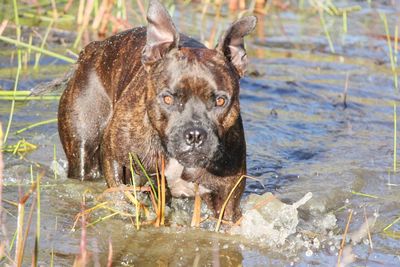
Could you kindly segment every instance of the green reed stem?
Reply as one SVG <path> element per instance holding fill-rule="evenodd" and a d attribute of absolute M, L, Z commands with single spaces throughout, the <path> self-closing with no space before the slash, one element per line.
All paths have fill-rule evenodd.
<path fill-rule="evenodd" d="M 53 158 L 54 164 L 53 162 L 54 171 L 53 169 L 54 173 L 54 179 L 57 180 L 58 174 L 58 167 L 56 155 L 56 144 L 54 144 L 53 149 Z"/>
<path fill-rule="evenodd" d="M 14 97 L 12 96 L 0 96 L 0 101 L 30 101 L 39 100 L 48 101 L 59 100 L 60 98 L 60 96 L 50 96 L 52 95 L 46 96 L 18 96 L 18 95 Z"/>
<path fill-rule="evenodd" d="M 384 13 L 379 13 L 380 16 L 384 24 L 385 31 L 387 39 L 387 44 L 389 52 L 389 56 L 390 60 L 391 68 L 393 75 L 395 89 L 398 90 L 398 83 L 397 72 L 396 67 L 395 58 L 394 54 L 397 54 L 397 50 L 395 50 L 395 53 L 393 53 L 389 29 L 386 14 Z M 397 47 L 397 37 L 395 37 L 395 47 Z M 396 33 L 398 31 L 396 26 L 395 34 L 395 36 L 399 34 Z"/>
<path fill-rule="evenodd" d="M 57 122 L 59 120 L 57 119 L 51 119 L 47 120 L 35 123 L 30 125 L 15 132 L 15 134 L 19 134 L 33 128 L 44 125 Z"/>
<path fill-rule="evenodd" d="M 158 200 L 157 192 L 156 191 L 152 181 L 144 167 L 143 164 L 142 164 L 137 156 L 138 155 L 133 154 L 132 156 L 133 156 L 136 163 L 138 164 L 141 169 L 143 173 L 147 179 L 149 183 L 154 195 L 156 200 Z"/>
<path fill-rule="evenodd" d="M 52 244 L 51 251 L 50 266 L 51 267 L 55 266 L 54 265 L 54 248 Z"/>
<path fill-rule="evenodd" d="M 17 53 L 18 57 L 18 63 L 17 72 L 14 84 L 13 93 L 14 91 L 13 98 L 11 106 L 10 114 L 6 130 L 3 142 L 3 145 L 6 144 L 11 126 L 12 121 L 15 108 L 15 94 L 17 90 L 19 79 L 21 68 L 21 50 L 18 49 Z"/>
<path fill-rule="evenodd" d="M 14 233 L 10 243 L 9 252 L 10 252 L 10 254 L 13 249 L 17 236 L 18 228 L 17 228 Z"/>
<path fill-rule="evenodd" d="M 353 190 L 350 192 L 354 195 L 356 195 L 370 198 L 379 199 L 379 197 L 375 195 L 368 194 L 360 192 L 357 192 Z"/>
<path fill-rule="evenodd" d="M 331 37 L 328 29 L 323 15 L 323 11 L 321 9 L 319 12 L 320 18 L 325 34 L 326 37 L 330 48 L 330 51 L 333 53 L 335 53 L 335 51 Z"/>
<path fill-rule="evenodd" d="M 33 166 L 31 163 L 30 167 L 30 171 L 31 185 L 34 183 L 33 170 Z"/>
<path fill-rule="evenodd" d="M 397 112 L 396 103 L 394 100 L 393 105 L 393 113 L 394 133 L 393 140 L 394 138 L 393 145 L 393 172 L 396 173 L 397 169 Z"/>
<path fill-rule="evenodd" d="M 241 175 L 243 176 L 240 176 L 236 183 L 228 195 L 223 204 L 220 211 L 218 221 L 217 219 L 217 224 L 215 230 L 215 232 L 217 232 L 219 231 L 223 216 L 227 205 L 232 195 L 236 189 L 243 179 L 247 177 L 246 175 Z"/>
<path fill-rule="evenodd" d="M 343 19 L 343 32 L 346 33 L 347 33 L 348 29 L 347 22 L 347 11 L 345 11 L 342 13 Z"/>
<path fill-rule="evenodd" d="M 49 24 L 47 28 L 46 32 L 44 36 L 41 44 L 40 49 L 44 49 L 44 47 L 46 43 L 47 39 L 53 25 L 54 21 L 53 19 Z M 40 51 L 38 54 L 36 54 L 34 66 L 34 69 L 37 69 L 39 67 L 39 63 L 41 55 Z"/>
<path fill-rule="evenodd" d="M 69 63 L 75 63 L 75 60 L 73 59 L 59 54 L 36 46 L 30 45 L 26 43 L 3 36 L 0 36 L 0 40 L 23 48 L 29 48 L 34 51 L 39 52 L 46 55 L 65 61 Z"/>
<path fill-rule="evenodd" d="M 37 226 L 36 233 L 36 237 L 39 242 L 40 238 L 40 232 L 41 214 L 41 186 L 40 186 L 42 175 L 38 174 L 37 177 L 36 183 L 37 183 L 36 191 L 37 197 L 36 202 L 37 200 L 37 221 L 36 228 Z"/>
<path fill-rule="evenodd" d="M 396 219 L 388 225 L 383 229 L 383 232 L 385 232 L 395 224 L 399 221 L 400 221 L 400 217 L 399 217 Z"/>
<path fill-rule="evenodd" d="M 29 96 L 31 92 L 30 91 L 26 91 L 20 90 L 15 92 L 13 91 L 4 90 L 0 90 L 0 97 L 3 96 L 14 96 L 12 95 L 21 96 Z"/>
<path fill-rule="evenodd" d="M 86 225 L 86 227 L 90 227 L 93 226 L 98 223 L 106 220 L 116 215 L 120 214 L 120 212 L 118 211 L 116 212 L 115 212 L 111 214 L 107 215 L 103 217 L 101 217 L 98 219 Z"/>
<path fill-rule="evenodd" d="M 16 27 L 16 32 L 17 40 L 20 41 L 21 32 L 19 20 L 18 7 L 17 0 L 13 0 L 14 19 Z"/>

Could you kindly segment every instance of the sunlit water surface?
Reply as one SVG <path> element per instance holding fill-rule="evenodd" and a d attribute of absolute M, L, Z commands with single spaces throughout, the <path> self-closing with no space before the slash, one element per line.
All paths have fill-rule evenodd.
<path fill-rule="evenodd" d="M 262 182 L 248 181 L 245 195 L 271 192 L 284 202 L 292 204 L 308 192 L 314 193 L 311 201 L 299 210 L 302 223 L 313 233 L 313 221 L 309 219 L 310 207 L 334 214 L 338 218 L 337 226 L 329 233 L 334 236 L 343 234 L 350 208 L 354 210 L 349 232 L 356 231 L 365 221 L 364 208 L 366 216 L 380 215 L 371 230 L 373 246 L 371 251 L 366 235 L 358 244 L 351 245 L 355 256 L 353 265 L 382 266 L 400 266 L 400 241 L 383 233 L 382 229 L 400 216 L 400 177 L 389 172 L 393 169 L 393 104 L 398 98 L 394 85 L 384 27 L 378 12 L 386 14 L 391 32 L 399 21 L 399 3 L 374 3 L 371 8 L 366 1 L 345 1 L 342 6 L 360 5 L 362 10 L 348 14 L 348 33 L 343 33 L 342 18 L 325 15 L 326 25 L 333 43 L 334 53 L 330 48 L 318 13 L 307 7 L 307 13 L 293 6 L 286 10 L 272 11 L 260 21 L 257 33 L 247 39 L 247 49 L 251 61 L 248 74 L 241 82 L 241 105 L 247 141 L 248 173 Z M 231 266 L 323 265 L 331 266 L 337 263 L 338 249 L 333 241 L 327 241 L 322 247 L 309 249 L 306 243 L 302 249 L 289 253 L 283 248 L 269 248 L 259 241 L 187 227 L 145 228 L 137 232 L 127 219 L 110 219 L 87 229 L 88 245 L 94 260 L 105 264 L 111 239 L 115 265 L 158 266 Z M 18 200 L 18 184 L 26 191 L 30 182 L 29 167 L 32 162 L 38 162 L 48 170 L 42 180 L 40 262 L 46 265 L 51 261 L 52 250 L 56 266 L 70 266 L 79 251 L 80 231 L 71 232 L 75 216 L 81 209 L 81 194 L 89 188 L 91 196 L 97 196 L 106 188 L 103 181 L 83 183 L 61 177 L 55 180 L 50 169 L 55 143 L 58 162 L 62 165 L 65 158 L 59 141 L 56 124 L 49 124 L 26 132 L 18 136 L 11 134 L 8 142 L 12 144 L 23 138 L 38 145 L 38 149 L 22 160 L 10 154 L 4 154 L 6 165 L 3 198 L 12 201 Z M 213 14 L 206 15 L 204 33 L 197 30 L 202 24 L 198 6 L 178 7 L 173 15 L 179 29 L 196 37 L 207 36 L 212 26 L 217 24 L 216 33 L 220 32 L 231 19 L 225 16 L 215 23 Z M 34 122 L 55 118 L 58 105 L 56 101 L 17 102 L 11 133 Z M 19 89 L 27 90 L 40 82 L 61 76 L 68 68 L 59 61 L 42 56 L 40 71 L 27 70 L 21 77 Z M 10 60 L 10 53 L 2 53 L 1 58 L 0 87 L 11 90 L 14 83 L 16 60 Z M 6 211 L 7 238 L 11 240 L 15 229 L 17 209 L 9 203 L 2 203 Z M 10 102 L 0 101 L 0 117 L 4 127 L 8 119 Z M 26 261 L 29 261 L 33 246 L 33 233 L 27 244 Z M 400 224 L 396 224 L 390 230 L 400 232 Z M 12 48 L 1 42 L 1 46 L 12 52 Z M 344 106 L 344 90 L 347 86 L 347 98 Z M 359 192 L 373 197 L 355 194 Z"/>

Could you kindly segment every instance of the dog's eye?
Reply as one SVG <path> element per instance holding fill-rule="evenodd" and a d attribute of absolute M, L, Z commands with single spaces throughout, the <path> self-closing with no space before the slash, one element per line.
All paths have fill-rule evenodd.
<path fill-rule="evenodd" d="M 224 97 L 220 96 L 216 98 L 216 106 L 221 107 L 225 105 L 226 101 L 226 99 Z"/>
<path fill-rule="evenodd" d="M 170 95 L 165 95 L 164 97 L 163 95 L 163 100 L 165 104 L 170 105 L 172 105 L 174 101 L 173 97 Z"/>

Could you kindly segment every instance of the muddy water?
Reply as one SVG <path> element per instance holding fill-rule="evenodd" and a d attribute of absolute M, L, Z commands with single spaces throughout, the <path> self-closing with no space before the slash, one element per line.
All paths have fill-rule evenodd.
<path fill-rule="evenodd" d="M 400 242 L 398 237 L 384 234 L 382 229 L 400 216 L 400 177 L 389 172 L 393 169 L 393 103 L 399 100 L 394 85 L 384 27 L 378 12 L 386 14 L 391 34 L 399 23 L 400 4 L 396 0 L 389 3 L 350 1 L 343 2 L 343 7 L 358 5 L 362 9 L 348 14 L 348 33 L 343 32 L 341 16 L 333 17 L 325 14 L 324 18 L 332 41 L 334 52 L 330 48 L 319 15 L 310 8 L 301 10 L 294 6 L 284 10 L 272 10 L 261 22 L 256 34 L 247 40 L 247 47 L 251 61 L 249 75 L 242 80 L 241 103 L 247 140 L 248 162 L 248 173 L 262 182 L 248 181 L 246 195 L 271 192 L 286 203 L 293 203 L 310 191 L 314 197 L 299 210 L 300 220 L 295 247 L 290 246 L 270 247 L 260 240 L 202 230 L 196 230 L 186 227 L 146 228 L 137 232 L 128 219 L 109 219 L 88 229 L 87 238 L 93 261 L 105 264 L 111 239 L 113 250 L 115 265 L 155 266 L 229 266 L 321 265 L 336 265 L 340 238 L 344 230 L 350 209 L 354 211 L 348 232 L 355 233 L 365 221 L 364 209 L 367 217 L 379 216 L 371 229 L 372 251 L 366 233 L 360 242 L 347 242 L 347 248 L 352 248 L 353 265 L 384 266 L 400 266 Z M 38 150 L 26 156 L 25 161 L 9 154 L 5 155 L 6 166 L 3 199 L 17 202 L 19 187 L 26 190 L 30 184 L 29 165 L 39 163 L 42 167 L 33 166 L 35 171 L 46 170 L 46 174 L 42 181 L 40 262 L 48 266 L 53 251 L 56 265 L 69 266 L 79 251 L 80 231 L 71 232 L 75 215 L 81 210 L 81 194 L 89 188 L 89 203 L 105 189 L 104 181 L 82 183 L 64 178 L 62 174 L 55 178 L 50 168 L 55 143 L 58 163 L 63 165 L 65 161 L 55 123 L 30 130 L 20 135 L 12 134 L 8 142 L 12 144 L 23 138 L 39 146 Z M 179 28 L 196 36 L 209 36 L 213 25 L 226 25 L 230 18 L 224 17 L 213 23 L 213 15 L 206 15 L 204 25 L 196 6 L 177 7 L 175 16 Z M 12 132 L 34 122 L 56 117 L 57 101 L 17 103 Z M 54 59 L 43 57 L 40 71 L 29 69 L 23 73 L 19 89 L 28 89 L 40 82 L 60 76 L 69 67 Z M 2 44 L 10 53 L 1 54 L 0 88 L 12 89 L 16 62 L 10 61 L 11 48 Z M 11 241 L 16 223 L 16 207 L 3 202 L 7 215 L 7 238 Z M 338 219 L 334 228 L 321 230 L 315 218 L 322 218 L 327 214 L 332 214 Z M 0 117 L 3 124 L 8 120 L 10 102 L 0 101 Z M 26 256 L 28 263 L 33 247 L 32 237 L 28 242 Z M 400 224 L 396 224 L 390 230 L 400 232 Z M 196 31 L 201 24 L 205 32 Z M 344 105 L 344 88 L 348 89 Z"/>

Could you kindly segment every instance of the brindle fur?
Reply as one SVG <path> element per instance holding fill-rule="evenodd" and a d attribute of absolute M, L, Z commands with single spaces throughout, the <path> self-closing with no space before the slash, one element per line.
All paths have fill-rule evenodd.
<path fill-rule="evenodd" d="M 255 17 L 247 17 L 233 24 L 221 39 L 216 49 L 208 49 L 197 41 L 175 31 L 175 27 L 165 9 L 157 1 L 151 0 L 148 15 L 149 26 L 137 28 L 120 33 L 103 41 L 90 43 L 80 54 L 76 70 L 61 98 L 59 109 L 59 134 L 69 163 L 68 177 L 83 180 L 97 178 L 103 174 L 109 187 L 129 183 L 131 178 L 129 172 L 129 153 L 137 155 L 149 173 L 155 172 L 155 167 L 161 157 L 166 159 L 167 165 L 171 158 L 177 158 L 184 168 L 180 179 L 201 185 L 209 191 L 201 196 L 217 216 L 223 203 L 240 176 L 246 173 L 245 142 L 239 104 L 239 79 L 245 70 L 246 58 L 243 46 L 243 37 L 255 27 Z M 191 154 L 181 153 L 182 142 L 179 138 L 186 127 L 203 127 L 207 136 L 206 143 Z M 240 216 L 239 203 L 245 184 L 243 180 L 229 202 L 224 215 L 224 219 L 235 220 Z M 171 88 L 180 102 L 173 109 L 162 105 L 160 96 L 166 88 Z M 222 92 L 230 98 L 226 107 L 219 109 L 214 108 L 215 92 Z"/>

